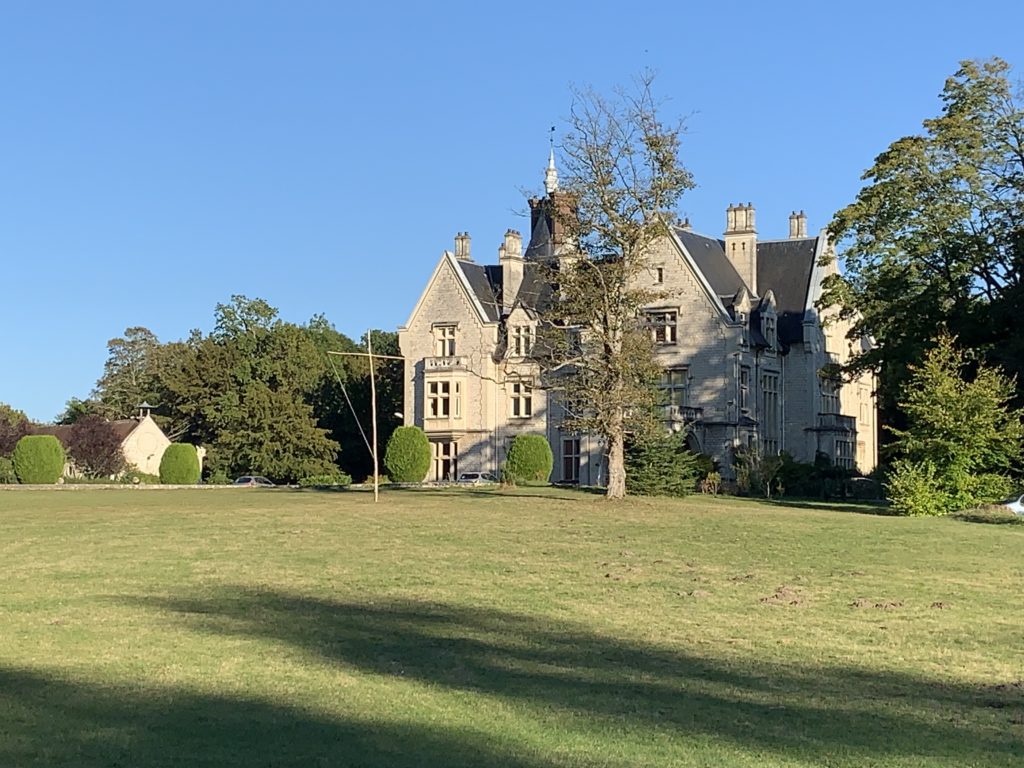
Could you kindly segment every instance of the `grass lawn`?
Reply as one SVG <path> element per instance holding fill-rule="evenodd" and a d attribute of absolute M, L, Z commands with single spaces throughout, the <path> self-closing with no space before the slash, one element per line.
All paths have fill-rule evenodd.
<path fill-rule="evenodd" d="M 0 491 L 0 766 L 445 766 L 451 768 L 581 766 L 1022 766 L 1024 757 L 1024 526 L 883 517 L 824 507 L 788 507 L 735 499 L 633 500 L 614 505 L 588 494 L 544 489 L 389 491 L 375 507 L 370 493 L 246 489 L 181 491 Z"/>

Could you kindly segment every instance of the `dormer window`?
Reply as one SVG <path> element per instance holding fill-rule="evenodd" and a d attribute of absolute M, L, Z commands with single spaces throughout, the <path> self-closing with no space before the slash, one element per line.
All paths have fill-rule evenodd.
<path fill-rule="evenodd" d="M 453 324 L 448 324 L 444 325 L 435 325 L 433 329 L 434 337 L 434 349 L 436 357 L 451 357 L 455 355 L 456 347 L 456 336 L 457 326 Z"/>
<path fill-rule="evenodd" d="M 531 354 L 535 338 L 535 331 L 531 326 L 525 325 L 513 326 L 512 335 L 512 354 L 517 357 L 525 357 Z"/>
<path fill-rule="evenodd" d="M 762 332 L 767 342 L 770 347 L 776 347 L 777 333 L 776 319 L 775 315 L 769 314 L 762 315 Z"/>

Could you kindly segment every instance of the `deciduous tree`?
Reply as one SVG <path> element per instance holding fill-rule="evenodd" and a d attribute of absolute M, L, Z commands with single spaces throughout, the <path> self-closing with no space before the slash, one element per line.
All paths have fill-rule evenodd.
<path fill-rule="evenodd" d="M 67 451 L 74 463 L 75 468 L 87 477 L 95 478 L 115 476 L 127 467 L 121 445 L 122 441 L 111 422 L 96 414 L 90 414 L 79 419 L 71 426 L 67 439 Z"/>
<path fill-rule="evenodd" d="M 651 430 L 655 394 L 651 386 L 658 373 L 650 332 L 641 310 L 658 295 L 642 287 L 639 280 L 654 242 L 667 235 L 678 199 L 694 182 L 679 158 L 681 124 L 664 124 L 652 91 L 652 76 L 643 75 L 632 90 L 620 89 L 609 99 L 590 90 L 576 91 L 561 159 L 565 180 L 564 203 L 553 211 L 568 234 L 553 279 L 558 288 L 546 314 L 547 330 L 543 332 L 541 360 L 547 371 L 545 381 L 567 407 L 567 427 L 598 434 L 605 442 L 608 460 L 607 498 L 620 498 L 626 494 L 624 444 L 627 434 Z"/>

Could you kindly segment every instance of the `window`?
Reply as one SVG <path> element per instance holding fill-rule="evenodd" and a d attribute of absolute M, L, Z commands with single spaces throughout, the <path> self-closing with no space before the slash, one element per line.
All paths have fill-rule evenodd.
<path fill-rule="evenodd" d="M 764 373 L 761 378 L 762 402 L 761 423 L 762 453 L 767 456 L 777 455 L 780 449 L 779 388 L 779 375 L 774 373 Z"/>
<path fill-rule="evenodd" d="M 432 443 L 434 468 L 433 472 L 435 481 L 441 482 L 454 480 L 457 476 L 458 446 L 457 442 L 451 441 Z"/>
<path fill-rule="evenodd" d="M 740 371 L 739 394 L 739 405 L 741 412 L 749 412 L 750 407 L 749 403 L 750 367 L 743 366 Z"/>
<path fill-rule="evenodd" d="M 839 385 L 834 379 L 823 379 L 821 384 L 822 406 L 822 413 L 831 414 L 838 414 L 840 411 L 839 396 Z"/>
<path fill-rule="evenodd" d="M 652 338 L 655 343 L 661 345 L 671 345 L 677 343 L 677 311 L 658 311 L 647 313 L 648 323 L 651 329 Z"/>
<path fill-rule="evenodd" d="M 517 418 L 527 418 L 532 416 L 532 384 L 527 382 L 519 381 L 511 383 L 511 416 Z"/>
<path fill-rule="evenodd" d="M 440 381 L 430 381 L 427 385 L 427 418 L 445 418 L 453 416 L 457 418 L 461 416 L 461 389 L 460 382 Z"/>
<path fill-rule="evenodd" d="M 512 351 L 514 356 L 521 357 L 529 356 L 531 354 L 535 338 L 535 330 L 530 326 L 514 326 L 512 336 Z"/>
<path fill-rule="evenodd" d="M 769 346 L 774 347 L 776 344 L 776 337 L 777 333 L 776 324 L 776 316 L 771 314 L 762 316 L 763 322 L 763 334 Z"/>
<path fill-rule="evenodd" d="M 658 285 L 664 283 L 664 267 L 656 267 L 656 277 L 655 281 Z"/>
<path fill-rule="evenodd" d="M 851 469 L 853 468 L 853 445 L 851 441 L 837 439 L 835 443 L 836 452 L 835 459 L 836 466 Z"/>
<path fill-rule="evenodd" d="M 577 436 L 573 438 L 564 438 L 562 441 L 562 480 L 572 482 L 578 482 L 579 478 L 580 462 L 580 440 Z"/>
<path fill-rule="evenodd" d="M 688 369 L 684 368 L 664 370 L 658 388 L 665 393 L 665 405 L 674 406 L 681 408 L 687 404 L 687 397 Z"/>
<path fill-rule="evenodd" d="M 440 357 L 450 357 L 455 355 L 456 345 L 456 331 L 457 329 L 455 325 L 439 325 L 434 327 L 435 356 Z"/>

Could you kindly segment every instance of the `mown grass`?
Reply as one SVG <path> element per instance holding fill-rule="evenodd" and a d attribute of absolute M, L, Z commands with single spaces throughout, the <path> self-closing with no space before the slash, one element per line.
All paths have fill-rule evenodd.
<path fill-rule="evenodd" d="M 1023 527 L 872 516 L 845 508 L 791 507 L 730 499 L 634 500 L 612 505 L 588 494 L 541 489 L 390 491 L 374 507 L 370 493 L 235 489 L 214 491 L 100 490 L 0 493 L 3 590 L 0 600 L 0 765 L 11 766 L 611 766 L 1020 766 L 1024 754 Z"/>

